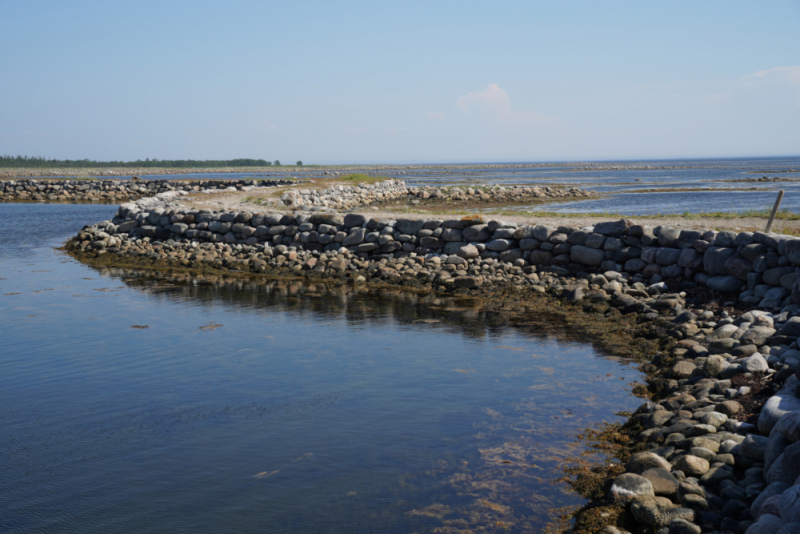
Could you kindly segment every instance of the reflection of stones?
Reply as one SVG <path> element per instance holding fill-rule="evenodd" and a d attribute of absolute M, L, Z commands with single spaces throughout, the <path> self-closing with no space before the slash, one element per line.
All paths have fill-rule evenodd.
<path fill-rule="evenodd" d="M 519 294 L 524 299 L 540 293 L 572 301 L 571 310 L 606 310 L 607 315 L 634 314 L 649 336 L 664 341 L 664 351 L 651 365 L 660 396 L 645 404 L 631 417 L 641 431 L 630 436 L 635 444 L 669 463 L 645 468 L 650 478 L 631 472 L 615 477 L 610 495 L 625 502 L 629 515 L 651 530 L 675 523 L 675 531 L 745 531 L 791 525 L 777 516 L 778 494 L 765 499 L 760 510 L 747 510 L 763 491 L 779 482 L 793 487 L 800 473 L 800 431 L 784 421 L 800 413 L 800 351 L 796 350 L 800 328 L 800 247 L 796 238 L 771 234 L 652 229 L 623 222 L 583 229 L 566 227 L 524 226 L 472 217 L 446 221 L 383 220 L 306 215 L 298 216 L 194 212 L 122 207 L 116 219 L 83 229 L 67 246 L 78 257 L 100 261 L 105 258 L 136 259 L 149 267 L 176 266 L 248 273 L 285 273 L 349 283 L 356 280 L 482 296 Z M 477 516 L 519 524 L 492 494 L 515 489 L 505 478 L 461 471 L 450 478 L 453 485 L 474 498 Z M 509 318 L 479 311 L 477 321 L 457 312 L 455 322 L 483 324 L 478 335 Z M 680 273 L 690 281 L 677 289 L 711 291 L 711 302 L 675 291 Z M 446 324 L 457 302 L 432 305 Z M 133 219 L 141 224 L 121 235 L 117 228 Z M 730 313 L 736 299 L 751 311 Z M 765 524 L 767 517 L 776 517 L 780 524 Z M 470 235 L 474 242 L 452 241 Z M 443 298 L 432 293 L 414 298 Z M 411 313 L 411 321 L 429 318 Z M 675 493 L 671 475 L 680 485 Z M 499 416 L 492 424 L 506 424 Z"/>

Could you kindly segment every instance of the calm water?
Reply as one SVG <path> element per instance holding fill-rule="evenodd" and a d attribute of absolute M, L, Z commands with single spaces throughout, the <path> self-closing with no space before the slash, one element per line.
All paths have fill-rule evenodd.
<path fill-rule="evenodd" d="M 112 206 L 0 204 L 0 321 L 3 325 L 0 373 L 0 532 L 49 532 L 343 532 L 523 532 L 540 530 L 552 508 L 581 502 L 561 485 L 551 485 L 560 459 L 579 450 L 572 440 L 576 432 L 641 403 L 628 392 L 640 374 L 627 364 L 600 354 L 553 318 L 541 315 L 512 317 L 463 302 L 392 291 L 375 293 L 282 282 L 169 279 L 123 271 L 93 270 L 53 250 L 85 223 L 100 221 L 114 213 Z"/>

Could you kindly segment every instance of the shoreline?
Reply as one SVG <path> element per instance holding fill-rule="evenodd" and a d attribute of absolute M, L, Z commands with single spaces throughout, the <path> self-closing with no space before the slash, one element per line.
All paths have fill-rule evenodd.
<path fill-rule="evenodd" d="M 783 331 L 794 324 L 788 313 L 800 312 L 782 278 L 792 289 L 800 274 L 789 259 L 781 269 L 780 261 L 799 240 L 774 234 L 676 230 L 664 227 L 652 230 L 624 221 L 598 223 L 590 229 L 515 225 L 472 216 L 448 220 L 377 219 L 354 213 L 302 212 L 296 215 L 192 210 L 162 199 L 161 203 L 152 200 L 120 206 L 116 219 L 85 228 L 65 246 L 71 255 L 89 263 L 134 267 L 225 270 L 269 276 L 293 275 L 311 279 L 336 279 L 353 284 L 373 282 L 413 289 L 502 299 L 518 293 L 526 301 L 545 294 L 588 311 L 635 316 L 668 351 L 651 358 L 651 391 L 660 403 L 647 403 L 630 418 L 628 432 L 638 431 L 635 447 L 616 451 L 623 458 L 640 451 L 648 461 L 628 460 L 626 473 L 596 481 L 612 488 L 602 499 L 596 495 L 589 510 L 615 519 L 618 527 L 666 528 L 674 520 L 687 529 L 716 529 L 728 518 L 721 515 L 728 501 L 748 497 L 719 486 L 747 479 L 746 469 L 759 469 L 763 479 L 771 475 L 756 462 L 764 459 L 766 445 L 753 424 L 736 420 L 742 414 L 754 416 L 760 403 L 751 396 L 764 390 L 745 385 L 733 389 L 734 379 L 754 384 L 761 379 L 779 377 L 784 388 L 797 388 L 796 359 L 789 360 L 797 340 Z M 749 289 L 739 296 L 708 290 L 739 291 L 747 282 L 757 287 L 762 276 L 779 285 L 759 296 Z M 762 263 L 775 261 L 775 267 L 759 272 L 746 257 L 756 253 Z M 736 529 L 743 531 L 758 514 L 736 518 Z M 760 423 L 764 410 L 757 421 L 762 432 L 772 429 Z M 578 525 L 584 524 L 588 512 L 579 515 Z"/>
<path fill-rule="evenodd" d="M 369 283 L 521 303 L 544 296 L 582 313 L 601 313 L 613 324 L 627 315 L 661 346 L 645 365 L 654 402 L 645 403 L 617 432 L 630 442 L 613 450 L 614 461 L 590 483 L 581 472 L 574 484 L 592 501 L 577 516 L 576 531 L 591 532 L 614 523 L 612 533 L 674 527 L 682 532 L 745 531 L 759 515 L 761 505 L 750 511 L 766 488 L 762 480 L 785 483 L 766 465 L 767 435 L 783 413 L 800 413 L 800 400 L 792 400 L 800 385 L 794 374 L 800 362 L 794 316 L 800 314 L 794 289 L 800 282 L 800 240 L 774 234 L 679 230 L 663 227 L 650 229 L 625 221 L 597 223 L 590 228 L 527 226 L 470 216 L 451 220 L 380 219 L 353 213 L 344 215 L 328 211 L 261 214 L 237 211 L 217 212 L 189 208 L 163 197 L 120 206 L 116 219 L 85 228 L 65 246 L 70 255 L 91 264 L 160 270 L 229 271 L 251 276 L 293 276 L 358 285 Z M 731 518 L 730 507 L 749 510 Z"/>

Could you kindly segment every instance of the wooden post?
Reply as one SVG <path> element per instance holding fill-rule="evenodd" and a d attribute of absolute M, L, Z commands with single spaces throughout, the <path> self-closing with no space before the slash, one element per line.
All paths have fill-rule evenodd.
<path fill-rule="evenodd" d="M 784 190 L 780 190 L 778 194 L 777 198 L 771 213 L 764 233 L 769 233 L 771 229 L 774 219 L 779 209 L 782 199 L 784 195 Z"/>

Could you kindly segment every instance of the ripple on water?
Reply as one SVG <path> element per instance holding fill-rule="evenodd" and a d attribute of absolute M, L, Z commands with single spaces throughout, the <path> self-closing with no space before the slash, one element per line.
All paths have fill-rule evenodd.
<path fill-rule="evenodd" d="M 65 230 L 24 252 L 35 268 L 18 270 L 19 251 L 0 249 L 1 286 L 18 294 L 0 296 L 0 319 L 6 327 L 0 365 L 0 514 L 4 532 L 147 532 L 151 531 L 388 532 L 520 532 L 540 530 L 553 508 L 580 502 L 553 481 L 562 459 L 580 449 L 572 437 L 582 429 L 638 404 L 626 384 L 640 376 L 636 370 L 597 352 L 553 316 L 539 315 L 515 323 L 475 302 L 390 291 L 354 292 L 322 285 L 268 281 L 168 279 L 118 270 L 94 270 L 59 255 L 52 247 L 69 234 Z M 60 212 L 39 205 L 32 209 L 44 223 L 59 220 Z M 95 205 L 72 219 L 97 220 Z"/>

